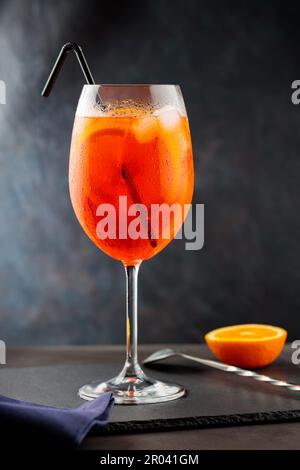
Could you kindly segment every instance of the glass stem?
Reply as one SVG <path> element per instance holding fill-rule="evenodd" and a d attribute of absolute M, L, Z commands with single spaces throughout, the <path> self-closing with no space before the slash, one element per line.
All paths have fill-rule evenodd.
<path fill-rule="evenodd" d="M 134 265 L 132 266 L 125 266 L 126 278 L 126 318 L 127 338 L 126 361 L 125 367 L 126 371 L 126 376 L 136 377 L 142 374 L 141 368 L 138 363 L 137 344 L 138 329 L 137 322 L 138 285 L 138 279 L 139 265 Z"/>

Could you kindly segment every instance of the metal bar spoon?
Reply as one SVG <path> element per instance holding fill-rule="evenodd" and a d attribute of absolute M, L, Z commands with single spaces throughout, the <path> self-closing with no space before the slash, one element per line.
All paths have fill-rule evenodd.
<path fill-rule="evenodd" d="M 292 391 L 300 392 L 300 385 L 279 380 L 269 377 L 265 375 L 258 374 L 253 371 L 247 370 L 233 366 L 215 361 L 207 359 L 200 358 L 193 356 L 171 349 L 163 349 L 153 353 L 144 360 L 142 364 L 148 364 L 160 361 L 175 356 L 184 358 L 201 364 L 206 366 L 227 372 L 231 372 L 243 377 L 249 377 L 262 382 L 266 382 L 272 385 L 280 387 L 286 388 Z"/>

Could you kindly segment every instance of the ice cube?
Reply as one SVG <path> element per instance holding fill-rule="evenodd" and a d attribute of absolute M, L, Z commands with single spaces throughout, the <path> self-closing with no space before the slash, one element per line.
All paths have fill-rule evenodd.
<path fill-rule="evenodd" d="M 154 115 L 159 119 L 161 124 L 166 130 L 171 131 L 179 125 L 180 121 L 180 115 L 179 111 L 175 108 L 173 106 L 167 105 L 158 110 L 154 112 Z"/>
<path fill-rule="evenodd" d="M 135 119 L 132 126 L 135 137 L 140 143 L 145 143 L 150 141 L 154 139 L 156 132 L 157 128 L 157 124 L 156 119 L 152 117 L 154 116 L 149 115 L 151 116 L 146 116 L 140 117 Z"/>

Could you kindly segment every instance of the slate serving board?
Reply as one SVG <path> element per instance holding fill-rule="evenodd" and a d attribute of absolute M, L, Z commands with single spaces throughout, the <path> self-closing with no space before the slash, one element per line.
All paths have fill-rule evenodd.
<path fill-rule="evenodd" d="M 123 432 L 151 431 L 169 429 L 266 423 L 271 422 L 294 421 L 300 420 L 300 393 L 292 392 L 247 378 L 239 377 L 235 375 L 214 370 L 176 358 L 145 368 L 148 374 L 162 380 L 180 383 L 186 387 L 188 392 L 186 397 L 166 403 L 135 406 L 115 406 L 112 415 L 111 423 L 103 429 L 93 431 L 110 433 Z M 77 396 L 77 389 L 83 384 L 95 379 L 104 380 L 113 376 L 120 370 L 120 364 L 112 363 L 89 363 L 87 364 L 67 364 L 20 368 L 1 367 L 0 372 L 0 394 L 20 399 L 57 406 L 75 407 L 84 402 Z M 277 378 L 299 383 L 300 368 L 292 364 L 289 357 L 286 353 L 279 361 L 261 372 Z"/>

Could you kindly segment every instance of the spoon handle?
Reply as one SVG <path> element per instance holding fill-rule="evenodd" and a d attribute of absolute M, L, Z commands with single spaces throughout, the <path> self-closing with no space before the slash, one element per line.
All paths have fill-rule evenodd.
<path fill-rule="evenodd" d="M 202 364 L 207 366 L 227 372 L 231 372 L 243 377 L 250 377 L 258 381 L 265 382 L 275 386 L 286 388 L 293 391 L 300 392 L 300 385 L 290 383 L 272 378 L 265 375 L 257 374 L 256 372 L 221 363 L 216 361 L 205 359 L 198 358 L 187 354 L 182 353 L 181 356 L 185 358 Z"/>

